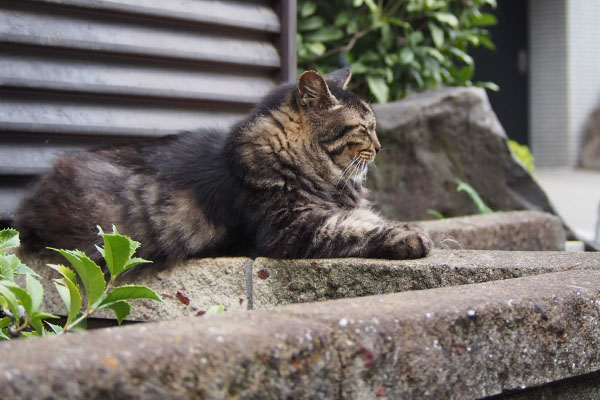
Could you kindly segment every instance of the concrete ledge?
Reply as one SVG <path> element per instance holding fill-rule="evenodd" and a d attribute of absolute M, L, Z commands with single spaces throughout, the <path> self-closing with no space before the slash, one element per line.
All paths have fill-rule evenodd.
<path fill-rule="evenodd" d="M 567 271 L 486 283 L 288 306 L 273 309 L 231 313 L 210 317 L 192 317 L 169 321 L 101 330 L 65 336 L 0 343 L 0 384 L 3 399 L 45 398 L 49 399 L 82 398 L 94 399 L 279 398 L 351 399 L 406 398 L 467 399 L 485 397 L 600 371 L 600 325 L 600 267 L 595 269 Z"/>
<path fill-rule="evenodd" d="M 259 258 L 252 264 L 253 276 L 253 303 L 256 308 L 270 307 L 276 305 L 321 301 L 333 299 L 365 296 L 369 295 L 428 289 L 493 281 L 574 269 L 587 269 L 600 267 L 600 253 L 533 252 L 517 251 L 439 250 L 434 250 L 430 256 L 421 259 L 396 261 L 364 259 L 283 260 Z"/>
<path fill-rule="evenodd" d="M 562 222 L 560 218 L 551 214 L 537 211 L 513 211 L 511 212 L 501 212 L 485 215 L 479 215 L 442 219 L 444 220 L 424 221 L 418 223 L 430 234 L 437 248 L 458 249 L 533 251 L 555 251 L 564 250 L 566 237 Z"/>
<path fill-rule="evenodd" d="M 566 270 L 596 268 L 600 263 L 600 253 L 529 252 L 460 250 L 434 250 L 429 257 L 414 260 L 334 259 L 299 260 L 277 260 L 262 258 L 254 260 L 238 258 L 194 259 L 167 271 L 135 277 L 134 282 L 149 286 L 164 297 L 165 303 L 137 301 L 128 320 L 163 320 L 201 313 L 213 305 L 223 304 L 228 311 L 269 307 L 280 305 L 425 289 L 485 282 Z M 44 277 L 45 299 L 45 310 L 60 315 L 64 315 L 64 305 L 51 281 L 57 275 L 40 260 L 26 260 Z M 107 311 L 94 314 L 98 318 L 112 318 L 113 314 Z"/>

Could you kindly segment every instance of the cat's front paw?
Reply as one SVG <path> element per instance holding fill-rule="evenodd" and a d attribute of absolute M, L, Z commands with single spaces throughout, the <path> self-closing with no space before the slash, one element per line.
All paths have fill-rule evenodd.
<path fill-rule="evenodd" d="M 401 225 L 394 229 L 384 242 L 379 246 L 374 249 L 373 253 L 368 255 L 375 258 L 394 259 L 412 259 L 424 257 L 428 254 L 433 246 L 433 242 L 426 233 L 419 229 L 408 225 Z"/>
<path fill-rule="evenodd" d="M 427 256 L 431 250 L 433 243 L 427 234 L 421 231 L 416 231 L 407 234 L 402 240 L 400 244 L 401 249 L 399 249 L 402 256 L 401 258 L 409 259 L 420 258 Z"/>

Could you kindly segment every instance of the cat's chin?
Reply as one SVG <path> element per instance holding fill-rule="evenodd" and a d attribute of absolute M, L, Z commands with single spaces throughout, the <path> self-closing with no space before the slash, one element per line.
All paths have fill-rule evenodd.
<path fill-rule="evenodd" d="M 365 182 L 368 170 L 368 168 L 366 167 L 359 172 L 354 175 L 352 179 L 357 183 L 361 183 L 361 184 Z"/>

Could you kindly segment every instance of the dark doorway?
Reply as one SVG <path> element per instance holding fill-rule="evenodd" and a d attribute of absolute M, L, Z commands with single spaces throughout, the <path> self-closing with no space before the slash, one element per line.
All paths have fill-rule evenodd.
<path fill-rule="evenodd" d="M 471 53 L 475 61 L 476 69 L 473 81 L 492 81 L 499 85 L 501 91 L 497 92 L 487 91 L 491 104 L 506 132 L 508 137 L 522 144 L 529 144 L 528 129 L 528 37 L 527 31 L 528 11 L 528 1 L 512 0 L 499 0 L 495 10 L 489 10 L 497 17 L 498 25 L 490 27 L 491 38 L 496 46 L 495 52 L 482 47 L 472 49 Z"/>

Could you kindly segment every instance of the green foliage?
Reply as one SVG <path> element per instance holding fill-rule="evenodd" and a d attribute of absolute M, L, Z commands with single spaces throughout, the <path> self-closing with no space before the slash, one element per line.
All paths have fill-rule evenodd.
<path fill-rule="evenodd" d="M 479 214 L 490 214 L 495 212 L 487 206 L 481 198 L 477 191 L 470 185 L 458 178 L 454 180 L 457 184 L 457 192 L 463 191 L 467 193 L 476 206 L 478 210 Z"/>
<path fill-rule="evenodd" d="M 534 158 L 530 151 L 529 147 L 525 145 L 522 145 L 517 142 L 513 140 L 508 140 L 508 144 L 511 151 L 522 163 L 531 174 L 535 173 L 534 162 Z"/>
<path fill-rule="evenodd" d="M 21 336 L 40 336 L 64 333 L 81 329 L 85 324 L 86 318 L 96 311 L 102 309 L 109 309 L 114 312 L 119 324 L 130 314 L 131 308 L 129 300 L 139 298 L 163 301 L 161 297 L 152 290 L 144 286 L 128 285 L 113 287 L 116 279 L 122 273 L 134 266 L 150 261 L 132 257 L 140 244 L 118 233 L 114 226 L 111 234 L 104 233 L 98 226 L 100 234 L 104 241 L 104 246 L 98 248 L 105 260 L 110 276 L 108 283 L 101 268 L 82 251 L 74 250 L 52 249 L 62 255 L 70 264 L 72 268 L 62 265 L 48 265 L 62 276 L 54 280 L 54 284 L 65 305 L 68 319 L 63 327 L 51 323 L 47 320 L 58 316 L 38 311 L 43 301 L 43 287 L 38 279 L 39 275 L 26 266 L 13 254 L 7 254 L 3 251 L 20 246 L 18 232 L 12 229 L 0 230 L 0 305 L 2 316 L 0 320 L 0 339 L 8 339 Z M 26 287 L 22 288 L 13 280 L 16 274 L 25 274 Z M 85 306 L 83 301 L 84 295 L 86 299 Z"/>
<path fill-rule="evenodd" d="M 374 97 L 380 103 L 402 98 L 412 93 L 444 85 L 463 86 L 477 85 L 493 90 L 499 90 L 493 82 L 472 82 L 475 66 L 472 57 L 468 55 L 469 46 L 483 46 L 494 50 L 489 34 L 485 27 L 496 24 L 495 15 L 482 11 L 485 6 L 496 7 L 496 0 L 472 0 L 466 1 L 430 0 L 299 0 L 297 46 L 299 66 L 301 70 L 316 69 L 326 73 L 339 68 L 340 64 L 349 64 L 354 76 L 351 89 L 366 98 Z"/>
<path fill-rule="evenodd" d="M 487 206 L 478 193 L 472 186 L 460 179 L 456 177 L 455 181 L 457 184 L 457 192 L 465 191 L 476 206 L 479 214 L 490 214 L 495 212 Z M 437 218 L 438 219 L 442 219 L 446 218 L 442 213 L 436 210 L 432 209 L 428 209 L 427 213 Z"/>
<path fill-rule="evenodd" d="M 210 307 L 209 308 L 206 312 L 205 315 L 214 315 L 221 314 L 225 312 L 225 308 L 224 305 L 218 304 L 220 305 L 214 305 Z"/>
<path fill-rule="evenodd" d="M 427 212 L 428 214 L 433 216 L 438 219 L 445 219 L 445 216 L 440 212 L 436 210 L 432 209 L 428 209 Z"/>

